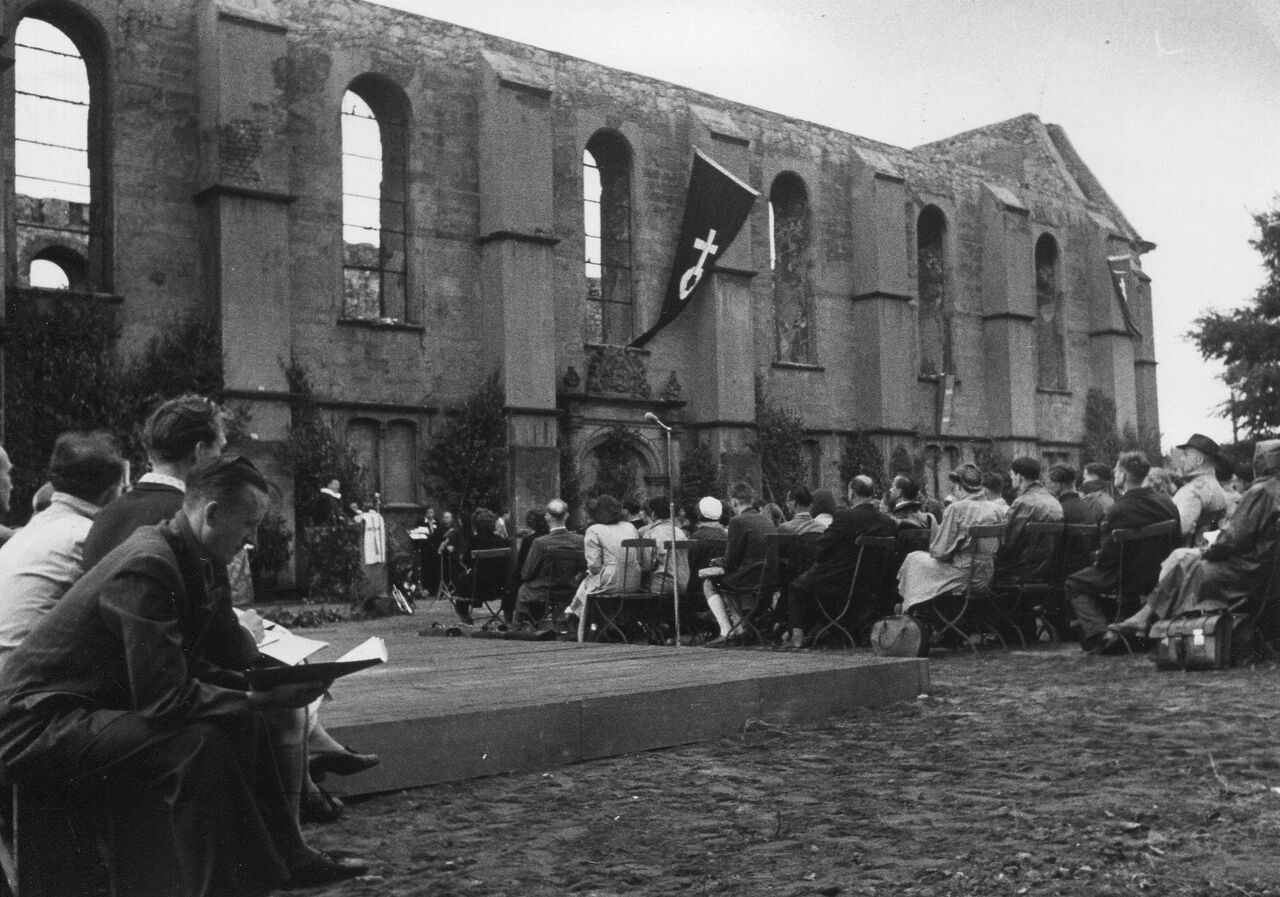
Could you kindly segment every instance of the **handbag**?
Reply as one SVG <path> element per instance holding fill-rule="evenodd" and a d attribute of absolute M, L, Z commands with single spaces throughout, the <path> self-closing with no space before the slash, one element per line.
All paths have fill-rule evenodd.
<path fill-rule="evenodd" d="M 873 624 L 870 636 L 870 641 L 873 654 L 880 656 L 905 657 L 928 657 L 931 634 L 931 627 L 925 622 L 909 615 L 901 614 L 882 618 Z"/>
<path fill-rule="evenodd" d="M 1155 661 L 1157 668 L 1191 670 L 1224 669 L 1231 665 L 1234 618 L 1230 612 L 1225 610 L 1196 614 L 1158 621 L 1151 626 L 1148 637 L 1156 642 Z"/>

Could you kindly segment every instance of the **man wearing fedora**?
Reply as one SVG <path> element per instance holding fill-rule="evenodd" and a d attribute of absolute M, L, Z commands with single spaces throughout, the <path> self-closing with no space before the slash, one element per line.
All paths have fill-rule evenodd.
<path fill-rule="evenodd" d="M 973 573 L 975 585 L 984 585 L 991 580 L 993 574 L 995 545 L 988 551 L 979 550 L 975 558 L 969 551 L 969 529 L 974 526 L 1003 524 L 1003 516 L 995 505 L 984 498 L 982 473 L 973 463 L 961 464 L 948 475 L 954 484 L 952 501 L 943 514 L 941 524 L 933 533 L 928 551 L 913 551 L 905 558 L 898 575 L 898 589 L 905 610 L 962 587 L 968 578 L 970 565 L 982 565 Z"/>
<path fill-rule="evenodd" d="M 1218 444 L 1208 437 L 1196 432 L 1183 444 L 1176 447 L 1175 461 L 1184 482 L 1172 498 L 1179 511 L 1183 538 L 1187 539 L 1213 527 L 1226 511 L 1228 504 L 1227 497 L 1215 474 L 1218 467 L 1230 467 L 1230 463 L 1223 458 Z"/>

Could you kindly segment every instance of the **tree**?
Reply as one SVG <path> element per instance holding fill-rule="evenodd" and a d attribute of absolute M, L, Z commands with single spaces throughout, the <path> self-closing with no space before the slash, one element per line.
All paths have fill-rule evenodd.
<path fill-rule="evenodd" d="M 760 459 L 762 484 L 765 500 L 780 504 L 784 503 L 788 490 L 807 481 L 807 463 L 804 446 L 805 428 L 800 417 L 772 400 L 763 390 L 757 388 L 755 449 Z"/>
<path fill-rule="evenodd" d="M 639 439 L 633 431 L 623 425 L 616 425 L 607 429 L 593 450 L 597 463 L 596 478 L 589 495 L 593 498 L 602 494 L 609 494 L 623 502 L 638 498 L 637 482 L 640 468 L 637 449 Z"/>
<path fill-rule="evenodd" d="M 462 514 L 482 506 L 501 512 L 505 503 L 507 451 L 506 419 L 503 394 L 496 372 L 487 377 L 473 393 L 451 415 L 439 436 L 427 451 L 421 467 L 429 486 L 445 507 Z"/>
<path fill-rule="evenodd" d="M 843 484 L 847 485 L 854 477 L 861 475 L 869 476 L 875 484 L 877 489 L 883 489 L 887 483 L 884 455 L 874 439 L 860 430 L 856 430 L 845 441 L 838 467 Z"/>
<path fill-rule="evenodd" d="M 1195 328 L 1187 334 L 1205 359 L 1217 359 L 1226 366 L 1222 378 L 1232 390 L 1232 399 L 1218 409 L 1222 416 L 1232 415 L 1257 437 L 1276 432 L 1280 427 L 1280 204 L 1271 210 L 1254 216 L 1260 235 L 1249 243 L 1262 255 L 1266 279 L 1248 305 L 1228 312 L 1208 311 L 1195 320 Z"/>

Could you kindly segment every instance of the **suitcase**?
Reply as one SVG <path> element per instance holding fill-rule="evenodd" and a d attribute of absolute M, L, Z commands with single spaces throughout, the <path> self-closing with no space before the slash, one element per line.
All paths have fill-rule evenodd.
<path fill-rule="evenodd" d="M 873 653 L 879 656 L 912 657 L 928 657 L 932 629 L 924 622 L 910 615 L 895 615 L 880 619 L 873 625 L 870 636 L 870 642 Z"/>
<path fill-rule="evenodd" d="M 1228 610 L 1158 621 L 1152 626 L 1147 637 L 1156 642 L 1154 661 L 1160 669 L 1202 670 L 1211 669 L 1223 669 L 1231 665 L 1234 618 Z"/>

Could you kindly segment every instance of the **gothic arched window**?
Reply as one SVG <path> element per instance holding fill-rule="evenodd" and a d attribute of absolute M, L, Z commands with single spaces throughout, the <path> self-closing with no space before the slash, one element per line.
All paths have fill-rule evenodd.
<path fill-rule="evenodd" d="M 408 101 L 400 89 L 382 77 L 367 74 L 353 81 L 344 95 L 341 110 L 342 159 L 343 315 L 344 319 L 410 321 L 407 278 L 407 167 Z"/>
<path fill-rule="evenodd" d="M 808 192 L 801 178 L 789 171 L 775 177 L 769 196 L 771 247 L 771 266 L 773 274 L 773 301 L 775 324 L 775 347 L 777 361 L 812 364 L 814 355 L 812 329 L 813 307 L 811 220 Z"/>
<path fill-rule="evenodd" d="M 21 285 L 104 292 L 110 290 L 111 280 L 107 254 L 106 129 L 106 87 L 104 42 L 99 27 L 75 11 L 51 3 L 19 21 L 14 36 L 13 180 L 15 197 L 12 222 L 14 241 L 11 258 Z"/>
<path fill-rule="evenodd" d="M 631 150 L 624 138 L 614 132 L 602 131 L 593 136 L 583 152 L 583 221 L 587 309 L 586 342 L 625 345 L 634 337 L 634 304 L 632 284 L 632 249 Z"/>
<path fill-rule="evenodd" d="M 950 308 L 947 294 L 946 221 L 941 211 L 933 205 L 924 208 L 917 221 L 918 332 L 921 374 L 932 375 L 954 372 L 952 355 Z"/>
<path fill-rule="evenodd" d="M 1060 283 L 1060 259 L 1058 245 L 1052 236 L 1045 234 L 1037 241 L 1034 252 L 1037 318 L 1037 385 L 1043 389 L 1065 390 L 1067 386 L 1065 340 L 1065 328 L 1063 320 L 1064 301 Z"/>

